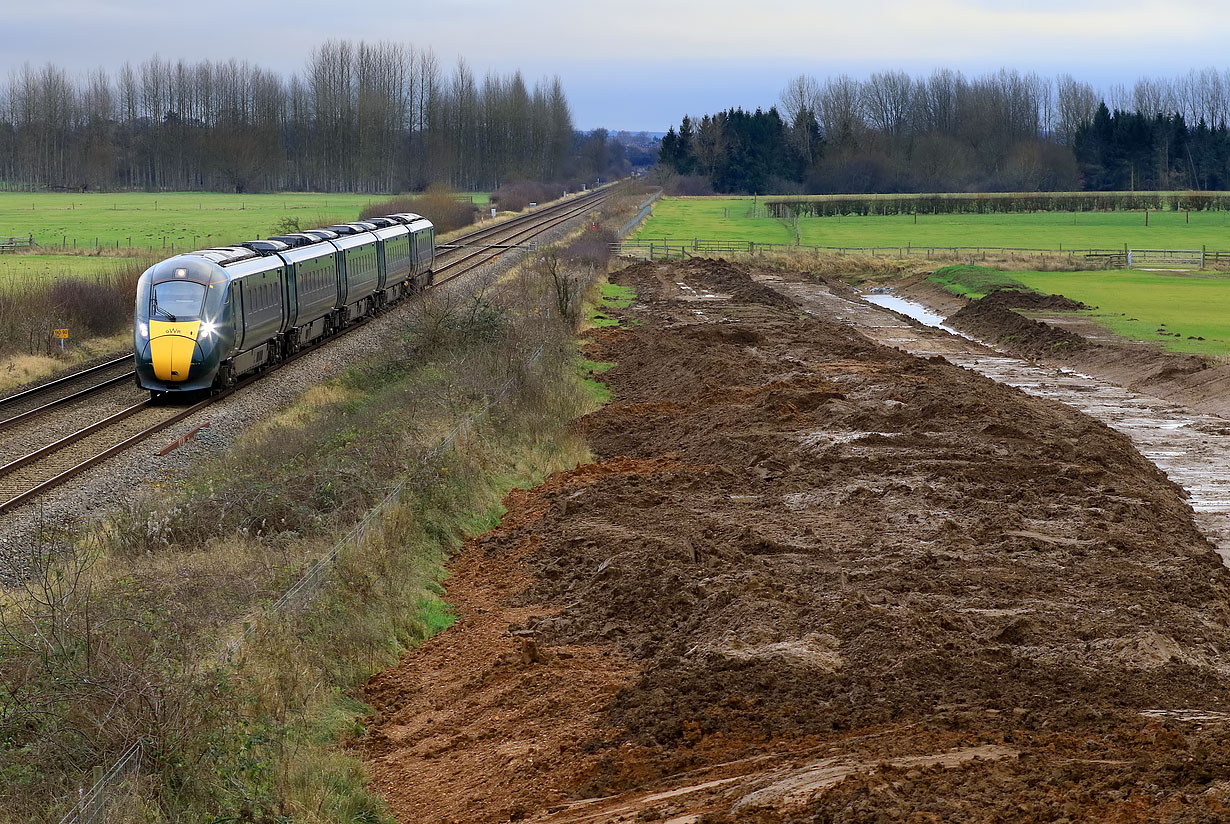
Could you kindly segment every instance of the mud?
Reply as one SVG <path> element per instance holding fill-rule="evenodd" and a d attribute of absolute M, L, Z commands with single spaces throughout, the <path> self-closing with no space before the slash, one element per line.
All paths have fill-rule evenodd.
<path fill-rule="evenodd" d="M 980 300 L 971 301 L 945 321 L 958 330 L 1016 356 L 1034 359 L 1060 356 L 1089 347 L 1088 341 L 1080 334 L 1023 316 L 1014 311 L 1016 300 L 1009 296 L 1017 296 L 1025 293 L 999 291 Z"/>
<path fill-rule="evenodd" d="M 697 260 L 684 265 L 639 265 L 614 276 L 637 291 L 638 301 L 623 313 L 632 326 L 593 335 L 586 356 L 618 364 L 603 376 L 618 400 L 578 423 L 599 459 L 511 498 L 501 527 L 469 545 L 454 565 L 448 591 L 462 620 L 369 685 L 366 696 L 380 711 L 361 743 L 376 785 L 403 821 L 1217 821 L 1230 815 L 1230 745 L 1224 743 L 1230 694 L 1224 655 L 1230 647 L 1227 572 L 1194 523 L 1183 493 L 1121 435 L 1074 409 L 1023 394 L 938 358 L 921 359 L 873 342 L 840 322 L 817 319 L 741 266 Z"/>
<path fill-rule="evenodd" d="M 1048 295 L 1033 291 L 1010 289 L 997 289 L 978 301 L 984 305 L 998 305 L 1007 308 L 1034 311 L 1072 312 L 1092 308 L 1085 304 L 1060 295 Z"/>
<path fill-rule="evenodd" d="M 931 284 L 919 281 L 901 289 L 901 293 L 941 312 L 953 328 L 994 345 L 1004 353 L 1072 368 L 1136 391 L 1179 403 L 1205 413 L 1230 417 L 1230 366 L 1194 355 L 1165 352 L 1157 344 L 1123 339 L 1083 317 L 1070 313 L 1090 307 L 1060 296 L 1021 297 L 1030 293 L 1001 290 L 978 301 L 961 300 Z M 1025 318 L 1012 309 L 1028 310 L 1033 317 Z"/>

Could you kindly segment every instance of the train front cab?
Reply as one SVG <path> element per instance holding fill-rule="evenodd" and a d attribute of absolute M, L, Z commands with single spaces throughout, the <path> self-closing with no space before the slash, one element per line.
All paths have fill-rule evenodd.
<path fill-rule="evenodd" d="M 233 346 L 232 322 L 227 318 L 231 308 L 227 299 L 227 273 L 213 261 L 191 256 L 181 256 L 156 264 L 143 274 L 138 283 L 135 311 L 134 346 L 137 385 L 155 394 L 192 392 L 209 389 L 213 383 L 221 361 Z"/>

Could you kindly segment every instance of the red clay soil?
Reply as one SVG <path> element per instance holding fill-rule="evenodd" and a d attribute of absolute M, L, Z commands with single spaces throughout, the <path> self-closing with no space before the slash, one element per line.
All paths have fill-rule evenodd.
<path fill-rule="evenodd" d="M 1181 492 L 1120 435 L 1070 408 L 1035 399 L 937 359 L 930 362 L 872 344 L 846 326 L 813 319 L 730 263 L 632 266 L 614 277 L 638 291 L 625 328 L 594 334 L 588 356 L 619 364 L 604 376 L 618 400 L 578 423 L 601 459 L 510 497 L 502 526 L 466 547 L 453 564 L 447 590 L 460 622 L 372 681 L 364 695 L 379 711 L 360 742 L 374 783 L 401 821 L 702 822 L 1230 821 L 1230 675 L 1230 593 L 1226 571 L 1195 526 Z"/>

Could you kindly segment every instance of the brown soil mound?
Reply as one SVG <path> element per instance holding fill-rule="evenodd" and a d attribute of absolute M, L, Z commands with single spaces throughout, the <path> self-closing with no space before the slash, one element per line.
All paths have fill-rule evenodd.
<path fill-rule="evenodd" d="M 980 300 L 971 301 L 947 319 L 947 323 L 957 329 L 1020 357 L 1039 358 L 1053 356 L 1086 348 L 1087 342 L 1083 336 L 1019 314 L 1011 308 L 1019 304 L 1017 297 L 1026 293 L 998 291 Z"/>
<path fill-rule="evenodd" d="M 989 305 L 998 305 L 1008 308 L 1032 311 L 1043 311 L 1066 312 L 1090 309 L 1088 305 L 1061 295 L 1047 295 L 1033 291 L 1010 289 L 997 289 L 981 299 L 983 303 Z"/>
<path fill-rule="evenodd" d="M 461 623 L 373 681 L 367 696 L 380 710 L 365 745 L 375 783 L 404 821 L 935 821 L 1223 821 L 1230 798 L 1230 744 L 1224 743 L 1230 688 L 1221 663 L 1230 649 L 1226 571 L 1194 526 L 1181 493 L 1121 435 L 1070 409 L 1035 399 L 938 360 L 925 361 L 873 344 L 844 326 L 800 316 L 787 299 L 753 281 L 744 267 L 696 260 L 682 266 L 640 265 L 615 278 L 637 289 L 636 327 L 597 336 L 588 356 L 619 364 L 603 376 L 620 400 L 579 422 L 601 460 L 512 497 L 502 527 L 471 543 L 454 566 L 448 597 L 460 605 Z"/>

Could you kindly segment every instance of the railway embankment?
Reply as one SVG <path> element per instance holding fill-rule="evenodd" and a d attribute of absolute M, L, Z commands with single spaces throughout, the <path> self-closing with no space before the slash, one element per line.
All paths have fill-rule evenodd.
<path fill-rule="evenodd" d="M 456 606 L 456 623 L 369 683 L 363 695 L 377 709 L 353 743 L 366 756 L 375 789 L 404 821 L 697 821 L 1016 820 L 1217 820 L 1230 806 L 1230 750 L 1225 743 L 1230 683 L 1221 664 L 1230 648 L 1230 579 L 1178 488 L 1122 435 L 1070 407 L 1026 395 L 968 370 L 874 343 L 834 314 L 813 317 L 746 267 L 711 261 L 633 266 L 612 277 L 638 293 L 620 328 L 592 332 L 586 357 L 618 364 L 601 376 L 615 400 L 576 424 L 598 459 L 508 497 L 500 526 L 467 544 L 450 566 L 446 595 Z"/>
<path fill-rule="evenodd" d="M 22 530 L 7 547 L 24 555 L 24 584 L 5 592 L 0 618 L 5 706 L 0 771 L 17 778 L 0 800 L 0 818 L 56 821 L 84 779 L 81 765 L 106 764 L 136 740 L 143 744 L 140 774 L 108 788 L 111 803 L 136 821 L 189 820 L 202 815 L 261 820 L 271 816 L 381 816 L 353 760 L 332 747 L 365 709 L 343 693 L 453 619 L 437 583 L 441 562 L 462 537 L 494 523 L 503 493 L 581 459 L 585 445 L 568 433 L 569 422 L 593 403 L 580 378 L 570 323 L 582 292 L 606 260 L 587 260 L 584 236 L 556 257 L 557 267 L 510 269 L 511 257 L 437 291 L 294 364 L 271 391 L 237 395 L 238 413 L 171 453 L 185 461 L 168 474 L 132 463 L 130 479 L 111 467 L 107 505 L 63 525 L 67 510 L 23 511 Z M 82 489 L 66 485 L 55 493 L 66 508 Z M 550 230 L 556 242 L 577 233 L 574 222 Z"/>

